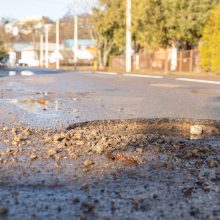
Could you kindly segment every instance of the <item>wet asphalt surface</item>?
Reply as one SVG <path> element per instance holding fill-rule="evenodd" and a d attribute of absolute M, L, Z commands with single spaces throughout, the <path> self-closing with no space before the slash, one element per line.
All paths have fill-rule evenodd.
<path fill-rule="evenodd" d="M 20 69 L 14 68 L 12 76 L 8 77 L 9 70 L 0 71 L 0 148 L 0 219 L 134 219 L 220 219 L 220 154 L 219 150 L 220 140 L 220 122 L 195 119 L 207 119 L 220 120 L 220 85 L 214 85 L 184 82 L 177 81 L 173 76 L 166 76 L 162 79 L 125 77 L 121 75 L 109 75 L 97 73 L 76 71 L 49 71 L 34 69 Z M 101 120 L 124 119 L 135 119 L 138 118 L 194 118 L 194 120 L 160 120 L 102 121 L 83 124 L 75 124 L 82 122 Z M 195 124 L 202 128 L 202 135 L 190 136 L 190 127 Z M 27 73 L 22 75 L 23 70 L 30 71 L 35 75 Z"/>
<path fill-rule="evenodd" d="M 162 79 L 141 78 L 127 77 L 119 75 L 107 75 L 89 72 L 71 71 L 73 72 L 64 71 L 60 74 L 56 71 L 49 71 L 34 69 L 30 70 L 37 75 L 31 76 L 20 76 L 21 69 L 12 69 L 17 72 L 18 76 L 4 77 L 0 78 L 0 98 L 2 114 L 7 118 L 16 117 L 16 121 L 32 124 L 32 126 L 56 126 L 62 124 L 65 126 L 72 123 L 95 120 L 110 119 L 149 118 L 185 118 L 208 119 L 220 119 L 220 85 L 203 84 L 177 81 L 175 77 L 167 76 Z M 34 102 L 40 99 L 47 101 L 47 105 L 44 106 Z M 3 72 L 8 72 L 8 69 Z"/>

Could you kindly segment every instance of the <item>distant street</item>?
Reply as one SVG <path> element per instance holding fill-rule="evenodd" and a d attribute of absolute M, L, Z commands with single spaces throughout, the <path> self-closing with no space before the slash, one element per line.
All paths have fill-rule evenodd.
<path fill-rule="evenodd" d="M 216 119 L 220 119 L 220 82 L 214 78 L 214 82 L 204 79 L 200 79 L 195 81 L 188 78 L 169 76 L 146 76 L 120 75 L 113 73 L 108 74 L 78 71 L 50 71 L 34 69 L 17 69 L 7 69 L 0 71 L 0 76 L 12 75 L 9 77 L 0 77 L 0 90 L 1 120 L 11 122 L 14 120 L 34 126 L 57 126 L 62 125 L 66 126 L 71 123 L 103 119 L 162 118 L 166 117 L 173 118 Z M 44 100 L 43 104 L 36 102 L 36 100 Z"/>

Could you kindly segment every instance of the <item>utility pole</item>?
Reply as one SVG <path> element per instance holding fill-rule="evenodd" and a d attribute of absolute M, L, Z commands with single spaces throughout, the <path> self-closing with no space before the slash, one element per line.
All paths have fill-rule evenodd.
<path fill-rule="evenodd" d="M 77 12 L 75 12 L 74 19 L 74 64 L 76 67 L 77 63 L 77 59 L 78 45 L 78 17 Z"/>
<path fill-rule="evenodd" d="M 48 68 L 49 66 L 49 53 L 48 38 L 48 25 L 45 25 L 45 67 Z"/>
<path fill-rule="evenodd" d="M 59 55 L 59 50 L 60 52 L 59 47 L 59 40 L 60 42 L 59 37 L 59 20 L 57 20 L 56 25 L 56 69 L 59 69 L 60 68 Z"/>
<path fill-rule="evenodd" d="M 41 33 L 40 38 L 40 67 L 43 67 L 43 36 Z"/>
<path fill-rule="evenodd" d="M 131 0 L 126 0 L 126 72 L 131 72 L 132 66 L 132 53 L 131 36 Z"/>
<path fill-rule="evenodd" d="M 73 48 L 74 56 L 73 61 L 76 69 L 77 61 L 78 43 L 78 11 L 77 13 L 78 0 L 73 0 L 73 7 L 74 23 L 74 44 Z"/>

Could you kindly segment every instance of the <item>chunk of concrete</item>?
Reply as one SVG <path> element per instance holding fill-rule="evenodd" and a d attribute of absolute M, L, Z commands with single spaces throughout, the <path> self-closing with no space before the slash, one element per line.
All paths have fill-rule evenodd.
<path fill-rule="evenodd" d="M 193 135 L 202 135 L 203 133 L 203 127 L 200 125 L 193 125 L 192 127 L 191 125 L 190 134 Z"/>

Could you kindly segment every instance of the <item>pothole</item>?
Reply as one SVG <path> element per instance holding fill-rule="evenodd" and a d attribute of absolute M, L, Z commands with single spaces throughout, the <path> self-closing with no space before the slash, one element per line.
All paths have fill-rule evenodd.
<path fill-rule="evenodd" d="M 202 138 L 214 136 L 220 134 L 220 121 L 204 120 L 182 119 L 132 119 L 130 120 L 119 120 L 97 121 L 89 122 L 74 124 L 68 127 L 67 130 L 80 129 L 78 128 L 85 129 L 98 129 L 102 132 L 111 132 L 117 134 L 153 134 L 178 137 L 181 138 L 189 138 L 193 135 L 197 136 L 197 138 Z M 196 129 L 201 131 L 196 133 Z"/>
<path fill-rule="evenodd" d="M 220 178 L 219 170 L 220 166 L 220 122 L 205 120 L 161 119 L 139 120 L 126 120 L 98 121 L 75 124 L 65 129 L 57 131 L 50 129 L 46 130 L 21 127 L 13 128 L 1 127 L 2 146 L 12 146 L 9 148 L 0 147 L 0 190 L 10 202 L 14 199 L 9 189 L 16 186 L 18 192 L 22 192 L 20 197 L 21 201 L 9 207 L 6 204 L 3 208 L 9 209 L 8 215 L 12 218 L 16 209 L 18 218 L 25 218 L 21 203 L 29 201 L 26 205 L 27 213 L 35 211 L 35 195 L 46 206 L 52 197 L 53 201 L 49 206 L 53 207 L 61 204 L 64 216 L 89 216 L 94 214 L 99 217 L 106 216 L 113 219 L 119 219 L 122 215 L 140 219 L 144 216 L 155 216 L 160 219 L 161 209 L 168 220 L 183 214 L 189 220 L 191 216 L 189 209 L 196 208 L 190 204 L 197 203 L 197 213 L 192 212 L 199 220 L 205 215 L 212 219 L 218 206 L 220 186 L 219 182 Z M 39 213 L 39 216 L 58 216 L 48 208 Z M 70 195 L 73 191 L 79 205 L 69 207 L 71 203 Z M 62 194 L 57 193 L 57 189 L 63 189 Z M 172 209 L 176 212 L 168 212 Z M 50 193 L 50 197 L 45 196 Z M 0 197 L 0 207 L 2 201 Z M 145 207 L 155 207 L 149 209 Z"/>
<path fill-rule="evenodd" d="M 6 147 L 1 147 L 0 156 L 0 161 L 3 165 L 2 168 L 12 169 L 10 168 L 18 165 L 22 168 L 17 172 L 22 179 L 22 171 L 28 172 L 30 176 L 34 174 L 34 181 L 36 182 L 36 174 L 41 166 L 42 169 L 37 176 L 41 179 L 41 173 L 48 173 L 43 167 L 47 162 L 48 172 L 57 173 L 57 168 L 69 170 L 73 166 L 76 173 L 80 175 L 87 171 L 91 170 L 97 172 L 107 173 L 124 165 L 130 166 L 158 162 L 172 163 L 169 157 L 180 159 L 191 158 L 201 159 L 204 157 L 209 157 L 209 153 L 216 147 L 216 143 L 219 143 L 220 130 L 220 126 L 219 122 L 204 120 L 183 120 L 161 119 L 143 120 L 126 120 L 98 121 L 75 124 L 61 131 L 57 131 L 50 129 L 45 130 L 20 127 L 10 129 L 6 127 L 2 127 L 1 134 L 1 145 Z M 65 183 L 69 180 L 68 176 L 74 175 L 74 171 L 70 171 L 65 179 L 62 175 L 56 174 L 58 179 L 62 179 L 61 182 Z M 53 161 L 55 165 L 51 166 L 47 161 Z M 32 171 L 28 170 L 30 165 L 33 167 Z M 103 167 L 110 167 L 104 170 Z M 9 151 L 8 147 L 13 147 Z"/>

